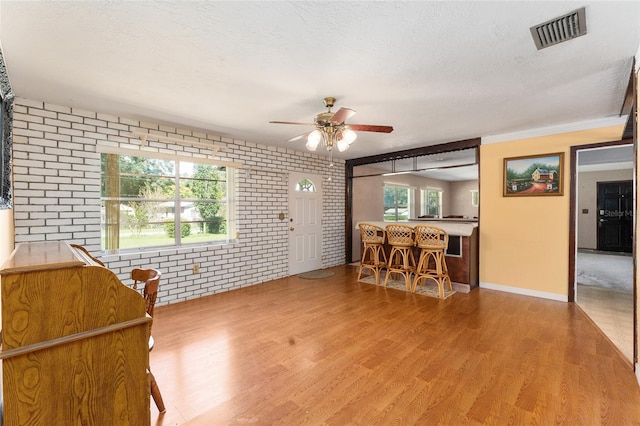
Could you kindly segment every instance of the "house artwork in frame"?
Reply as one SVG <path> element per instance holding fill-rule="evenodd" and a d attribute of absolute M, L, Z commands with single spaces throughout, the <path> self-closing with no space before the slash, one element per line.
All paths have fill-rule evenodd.
<path fill-rule="evenodd" d="M 503 196 L 538 196 L 563 195 L 563 167 L 564 153 L 552 153 L 546 154 L 507 158 L 504 159 L 504 165 Z"/>

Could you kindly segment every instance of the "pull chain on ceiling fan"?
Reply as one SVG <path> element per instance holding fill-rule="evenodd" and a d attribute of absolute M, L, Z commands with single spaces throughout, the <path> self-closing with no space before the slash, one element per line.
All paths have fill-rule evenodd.
<path fill-rule="evenodd" d="M 306 123 L 282 121 L 270 121 L 270 123 L 314 126 L 315 129 L 292 138 L 288 141 L 295 141 L 307 137 L 306 147 L 311 151 L 315 151 L 321 142 L 322 142 L 331 155 L 335 146 L 340 152 L 345 151 L 357 137 L 356 131 L 363 131 L 389 133 L 393 131 L 393 127 L 389 126 L 370 125 L 360 124 L 348 124 L 344 122 L 356 113 L 353 109 L 342 107 L 334 114 L 331 110 L 335 103 L 336 99 L 332 97 L 325 97 L 324 101 L 327 111 L 316 115 L 313 123 Z"/>

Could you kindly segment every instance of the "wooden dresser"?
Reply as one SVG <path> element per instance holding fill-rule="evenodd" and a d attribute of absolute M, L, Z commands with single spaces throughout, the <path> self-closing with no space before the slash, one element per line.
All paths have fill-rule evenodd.
<path fill-rule="evenodd" d="M 4 425 L 150 425 L 150 418 L 148 369 L 149 363 L 148 334 L 150 317 L 146 315 L 144 301 L 140 294 L 124 285 L 113 272 L 102 266 L 81 250 L 63 242 L 20 243 L 0 270 L 2 326 L 2 373 Z"/>

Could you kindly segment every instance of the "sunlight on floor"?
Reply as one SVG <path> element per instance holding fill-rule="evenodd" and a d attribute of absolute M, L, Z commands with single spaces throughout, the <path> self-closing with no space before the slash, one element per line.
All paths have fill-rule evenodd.
<path fill-rule="evenodd" d="M 578 304 L 585 312 L 618 348 L 631 363 L 633 359 L 633 296 L 632 283 L 633 277 L 631 256 L 606 254 L 590 252 L 585 253 L 579 252 L 576 261 L 576 276 L 578 282 L 576 300 Z M 585 281 L 590 285 L 583 285 L 581 281 Z M 581 277 L 590 277 L 585 280 Z"/>

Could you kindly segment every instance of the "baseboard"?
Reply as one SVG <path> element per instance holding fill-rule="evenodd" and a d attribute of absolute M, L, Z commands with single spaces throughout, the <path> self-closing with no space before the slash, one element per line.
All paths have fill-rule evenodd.
<path fill-rule="evenodd" d="M 563 302 L 568 302 L 568 296 L 552 293 L 538 291 L 502 285 L 484 282 L 480 282 L 480 288 L 482 288 L 499 291 L 529 296 L 552 300 Z"/>

